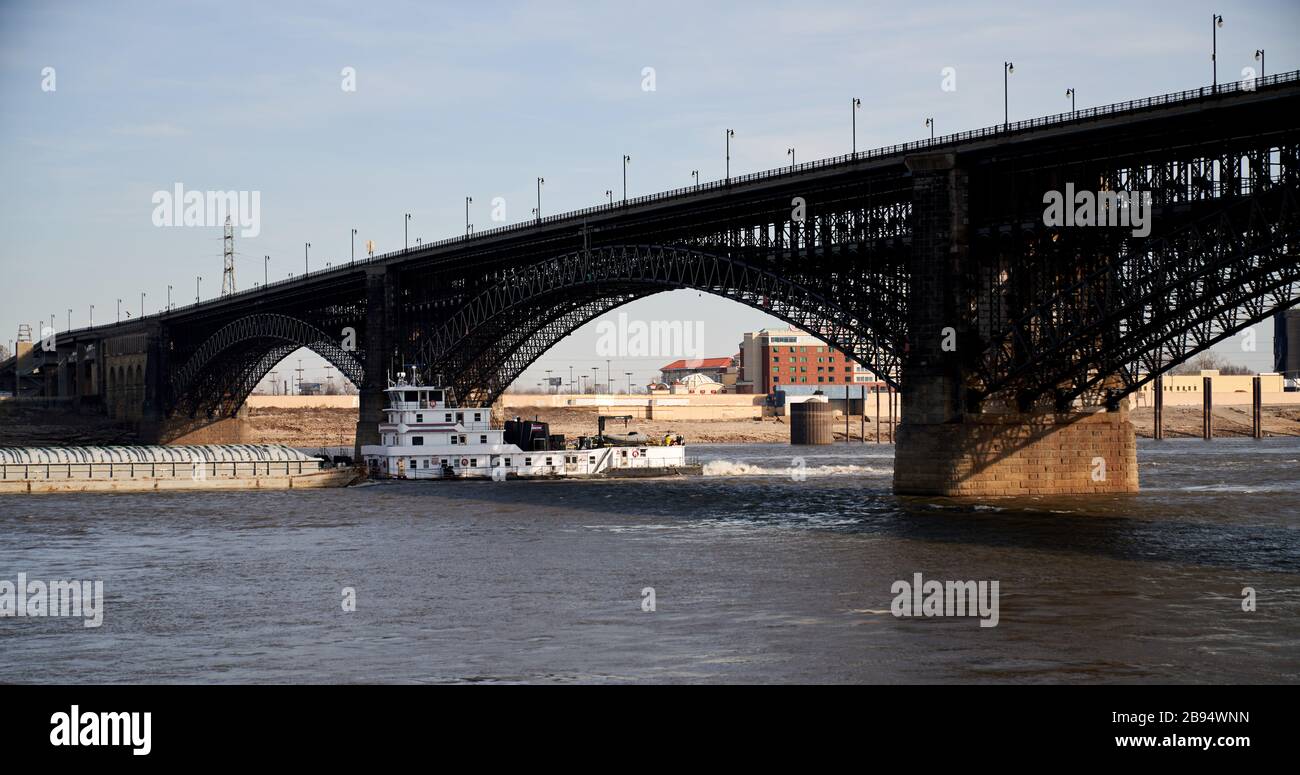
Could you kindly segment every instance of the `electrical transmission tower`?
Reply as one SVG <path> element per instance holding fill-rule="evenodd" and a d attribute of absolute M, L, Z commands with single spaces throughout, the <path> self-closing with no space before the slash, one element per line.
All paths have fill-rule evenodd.
<path fill-rule="evenodd" d="M 223 273 L 221 295 L 233 294 L 236 289 L 234 260 L 233 237 L 233 228 L 231 217 L 227 215 L 225 221 L 224 230 Z"/>

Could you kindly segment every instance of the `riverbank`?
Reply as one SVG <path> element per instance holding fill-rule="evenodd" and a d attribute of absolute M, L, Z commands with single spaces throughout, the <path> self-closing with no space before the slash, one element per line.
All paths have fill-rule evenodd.
<path fill-rule="evenodd" d="M 264 407 L 248 409 L 249 443 L 278 444 L 300 448 L 353 447 L 358 410 L 350 408 L 294 407 Z M 128 428 L 91 415 L 58 417 L 53 422 L 32 413 L 0 424 L 0 446 L 136 444 Z M 790 427 L 784 418 L 765 417 L 752 419 L 633 420 L 627 426 L 653 437 L 682 435 L 690 444 L 788 443 Z M 561 408 L 512 406 L 509 414 L 551 423 L 551 433 L 560 433 L 569 438 L 596 433 L 596 408 Z M 1201 407 L 1165 406 L 1165 434 L 1167 438 L 1199 438 L 1201 434 Z M 1263 406 L 1263 427 L 1266 436 L 1300 437 L 1300 406 Z M 1217 407 L 1214 414 L 1215 437 L 1249 437 L 1251 428 L 1250 406 Z M 1149 406 L 1129 412 L 1139 438 L 1151 438 L 1153 429 L 1153 413 Z M 862 421 L 855 415 L 848 420 L 850 439 L 860 439 Z M 874 442 L 878 432 L 871 416 L 865 422 L 866 441 Z M 891 427 L 886 416 L 881 426 L 881 441 L 891 441 Z M 832 428 L 836 439 L 843 440 L 845 428 L 842 416 Z M 621 422 L 611 425 L 614 432 L 621 430 Z"/>
<path fill-rule="evenodd" d="M 304 447 L 353 445 L 356 415 L 355 410 L 335 409 L 288 409 L 266 408 L 251 410 L 248 420 L 256 443 L 276 443 Z M 627 429 L 640 431 L 653 438 L 680 434 L 690 443 L 704 444 L 731 443 L 784 443 L 789 441 L 789 425 L 784 418 L 765 417 L 760 419 L 667 421 L 661 420 L 633 420 Z M 551 425 L 551 431 L 571 438 L 596 432 L 596 412 L 589 409 L 516 407 L 512 413 L 529 419 L 536 418 Z M 1167 438 L 1199 438 L 1201 434 L 1201 411 L 1199 407 L 1165 407 L 1165 434 Z M 1265 406 L 1262 411 L 1264 432 L 1268 436 L 1300 436 L 1300 406 Z M 1251 429 L 1250 407 L 1221 407 L 1214 411 L 1215 435 L 1222 437 L 1249 437 Z M 1153 415 L 1150 407 L 1131 411 L 1130 417 L 1139 438 L 1151 438 L 1153 429 Z M 849 420 L 849 437 L 860 439 L 861 419 L 854 415 Z M 866 441 L 875 442 L 876 426 L 869 416 L 866 422 Z M 833 429 L 836 439 L 844 439 L 844 424 L 842 416 Z M 881 440 L 890 441 L 890 425 L 886 417 L 881 428 Z M 609 426 L 616 433 L 621 430 L 621 422 Z"/>

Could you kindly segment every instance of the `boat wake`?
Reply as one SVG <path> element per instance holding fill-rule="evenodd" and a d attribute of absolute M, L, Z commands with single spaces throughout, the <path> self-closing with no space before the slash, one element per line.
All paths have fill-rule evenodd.
<path fill-rule="evenodd" d="M 775 477 L 791 477 L 795 475 L 810 477 L 873 474 L 891 474 L 893 469 L 849 464 L 837 465 L 770 467 L 736 461 L 714 460 L 703 464 L 703 476 L 720 477 L 756 477 L 760 476 Z"/>

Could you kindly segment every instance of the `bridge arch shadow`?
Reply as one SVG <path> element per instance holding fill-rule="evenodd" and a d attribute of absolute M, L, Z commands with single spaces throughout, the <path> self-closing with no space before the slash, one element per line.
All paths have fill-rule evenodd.
<path fill-rule="evenodd" d="M 893 292 L 876 286 L 870 278 L 861 278 L 859 288 L 836 288 L 833 294 L 762 266 L 759 260 L 731 257 L 689 247 L 652 245 L 615 245 L 570 253 L 502 274 L 496 282 L 472 298 L 447 320 L 427 332 L 420 332 L 419 362 L 433 376 L 440 375 L 466 403 L 489 405 L 542 354 L 582 325 L 633 301 L 668 290 L 691 289 L 748 305 L 809 333 L 848 355 L 892 384 L 896 378 L 903 336 L 897 317 L 887 311 L 902 308 L 881 293 Z M 856 299 L 852 310 L 830 299 Z"/>

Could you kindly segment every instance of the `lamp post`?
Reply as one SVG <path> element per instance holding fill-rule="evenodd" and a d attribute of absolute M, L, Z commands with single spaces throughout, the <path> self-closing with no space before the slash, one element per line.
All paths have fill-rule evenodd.
<path fill-rule="evenodd" d="M 121 319 L 121 301 L 120 297 L 117 301 L 117 322 L 120 323 Z M 197 297 L 196 300 L 197 302 Z"/>
<path fill-rule="evenodd" d="M 94 311 L 95 305 L 90 303 L 89 308 L 89 327 L 94 327 Z"/>
<path fill-rule="evenodd" d="M 171 296 L 173 288 L 173 285 L 167 285 L 167 310 L 170 311 L 171 307 Z"/>
<path fill-rule="evenodd" d="M 145 315 L 145 301 L 146 293 L 142 291 L 141 294 L 141 307 L 140 316 L 142 319 Z"/>
<path fill-rule="evenodd" d="M 404 213 L 404 251 L 409 249 L 409 222 L 413 216 L 409 213 Z"/>
<path fill-rule="evenodd" d="M 795 148 L 791 147 L 787 149 L 787 154 L 791 160 L 791 170 L 793 171 L 796 165 L 795 160 Z"/>
<path fill-rule="evenodd" d="M 268 264 L 270 259 L 269 255 L 264 255 L 264 287 L 269 284 Z"/>
<path fill-rule="evenodd" d="M 699 171 L 693 169 L 691 173 L 694 179 L 694 183 L 696 188 L 700 187 L 699 186 Z"/>
<path fill-rule="evenodd" d="M 542 213 L 540 201 L 540 192 L 541 188 L 544 183 L 544 178 L 539 176 L 537 179 L 537 197 L 536 218 L 539 224 L 542 217 L 541 213 Z"/>
<path fill-rule="evenodd" d="M 730 159 L 729 149 L 729 145 L 731 137 L 734 137 L 735 133 L 733 129 L 726 129 L 724 134 L 726 147 L 726 173 L 725 178 L 728 184 L 730 183 L 729 163 Z"/>
<path fill-rule="evenodd" d="M 627 391 L 630 396 L 632 394 L 631 381 L 631 377 L 633 372 L 629 371 L 625 373 L 627 380 Z"/>
<path fill-rule="evenodd" d="M 860 109 L 861 103 L 860 98 L 853 97 L 851 106 L 852 126 L 852 157 L 856 160 L 856 112 Z"/>
<path fill-rule="evenodd" d="M 304 249 L 304 278 L 309 272 L 309 250 L 311 246 L 311 242 L 306 242 Z"/>
<path fill-rule="evenodd" d="M 200 300 L 201 294 L 200 287 L 201 289 L 201 276 L 196 276 L 196 298 L 195 303 L 198 304 Z"/>
<path fill-rule="evenodd" d="M 931 116 L 925 119 L 925 124 L 930 130 L 930 139 L 933 140 L 935 135 L 934 134 L 934 120 Z"/>
<path fill-rule="evenodd" d="M 605 193 L 607 197 L 609 206 L 613 207 L 612 206 L 612 190 L 607 189 Z"/>
<path fill-rule="evenodd" d="M 1223 26 L 1223 16 L 1218 14 L 1212 14 L 1212 92 L 1217 94 L 1217 29 Z"/>
<path fill-rule="evenodd" d="M 358 232 L 357 228 L 351 228 L 350 231 L 351 255 L 351 261 L 355 262 L 355 238 Z"/>
<path fill-rule="evenodd" d="M 630 160 L 630 155 L 624 154 L 623 157 L 623 204 L 626 205 L 627 201 L 627 167 Z"/>
<path fill-rule="evenodd" d="M 472 196 L 465 196 L 465 212 L 466 238 L 470 235 L 472 226 L 469 221 L 469 207 L 472 202 Z"/>
<path fill-rule="evenodd" d="M 1072 116 L 1076 111 L 1075 102 L 1075 88 L 1068 88 L 1066 91 L 1066 96 L 1070 99 L 1071 103 L 1071 112 Z"/>
<path fill-rule="evenodd" d="M 67 328 L 64 330 L 71 331 L 71 322 L 72 308 L 67 308 Z"/>
<path fill-rule="evenodd" d="M 1012 62 L 1004 61 L 1004 130 L 1009 125 L 1009 98 L 1008 94 L 1009 84 L 1009 75 L 1014 72 L 1014 66 Z"/>
<path fill-rule="evenodd" d="M 1259 74 L 1261 78 L 1265 75 L 1265 53 L 1264 49 L 1257 49 L 1255 53 L 1255 59 L 1260 62 L 1260 72 Z"/>

